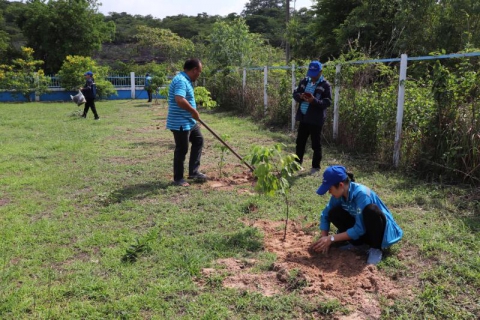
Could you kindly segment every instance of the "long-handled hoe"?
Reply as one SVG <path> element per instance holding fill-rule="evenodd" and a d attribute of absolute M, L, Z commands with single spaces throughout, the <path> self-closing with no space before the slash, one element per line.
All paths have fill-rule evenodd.
<path fill-rule="evenodd" d="M 199 122 L 209 131 L 226 147 L 243 163 L 253 172 L 256 169 L 250 165 L 239 155 L 223 140 L 206 124 L 201 120 L 199 118 Z"/>

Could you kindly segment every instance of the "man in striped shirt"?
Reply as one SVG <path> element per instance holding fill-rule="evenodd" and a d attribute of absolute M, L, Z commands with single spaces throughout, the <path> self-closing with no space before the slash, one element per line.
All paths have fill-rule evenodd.
<path fill-rule="evenodd" d="M 169 107 L 168 112 L 166 128 L 172 131 L 175 141 L 174 162 L 173 166 L 174 176 L 174 184 L 180 186 L 188 186 L 189 184 L 184 178 L 184 162 L 188 151 L 189 143 L 191 143 L 190 157 L 188 171 L 188 178 L 197 181 L 203 182 L 207 179 L 206 175 L 199 171 L 201 155 L 204 140 L 196 120 L 200 120 L 200 116 L 196 108 L 193 83 L 197 80 L 202 71 L 202 64 L 199 59 L 193 58 L 186 61 L 184 65 L 184 70 L 174 77 L 169 87 L 168 100 Z"/>

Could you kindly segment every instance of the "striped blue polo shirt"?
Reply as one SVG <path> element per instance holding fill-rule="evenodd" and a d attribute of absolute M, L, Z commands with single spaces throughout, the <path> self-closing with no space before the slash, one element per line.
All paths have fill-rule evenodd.
<path fill-rule="evenodd" d="M 194 95 L 194 89 L 191 81 L 189 77 L 185 72 L 181 72 L 173 78 L 169 86 L 168 101 L 169 106 L 167 119 L 166 128 L 172 130 L 178 130 L 189 131 L 195 126 L 196 122 L 192 117 L 191 113 L 179 107 L 175 100 L 175 96 L 180 96 L 186 99 L 195 110 L 196 106 Z"/>
<path fill-rule="evenodd" d="M 311 78 L 308 79 L 308 81 L 307 85 L 305 89 L 305 92 L 310 93 L 313 95 L 315 90 L 319 83 L 323 81 L 324 79 L 324 75 L 320 76 L 316 83 L 312 82 Z M 301 109 L 302 114 L 306 115 L 309 105 L 310 104 L 306 101 L 303 101 L 300 106 L 300 111 Z"/>

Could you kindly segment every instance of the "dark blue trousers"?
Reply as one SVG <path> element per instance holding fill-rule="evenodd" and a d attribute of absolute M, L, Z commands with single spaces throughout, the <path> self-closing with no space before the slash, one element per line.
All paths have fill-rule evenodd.
<path fill-rule="evenodd" d="M 321 133 L 323 125 L 313 125 L 300 122 L 296 142 L 296 154 L 299 158 L 298 162 L 301 164 L 303 163 L 303 159 L 308 138 L 310 136 L 312 144 L 313 153 L 312 162 L 312 168 L 319 169 L 322 158 Z"/>
<path fill-rule="evenodd" d="M 194 175 L 199 172 L 200 163 L 204 140 L 199 127 L 197 123 L 190 131 L 176 130 L 171 130 L 174 136 L 175 146 L 173 166 L 174 172 L 174 181 L 178 181 L 184 178 L 184 164 L 189 145 L 191 143 L 190 157 L 189 162 L 189 176 Z"/>
<path fill-rule="evenodd" d="M 373 248 L 381 249 L 384 233 L 386 226 L 386 218 L 384 214 L 378 206 L 374 204 L 367 205 L 362 212 L 363 219 L 366 233 L 356 240 L 350 240 L 348 241 L 354 245 L 366 244 Z M 329 212 L 329 221 L 338 228 L 338 233 L 345 232 L 347 229 L 352 228 L 355 224 L 355 218 L 340 206 L 332 208 Z"/>

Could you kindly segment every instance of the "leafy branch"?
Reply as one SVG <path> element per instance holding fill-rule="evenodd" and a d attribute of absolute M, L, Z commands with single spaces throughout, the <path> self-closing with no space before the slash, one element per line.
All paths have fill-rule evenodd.
<path fill-rule="evenodd" d="M 290 154 L 284 155 L 282 152 L 282 144 L 277 144 L 272 147 L 267 147 L 255 146 L 249 156 L 251 163 L 255 168 L 253 174 L 257 179 L 256 190 L 268 196 L 272 196 L 279 192 L 284 198 L 286 206 L 286 218 L 283 241 L 286 239 L 286 233 L 289 216 L 289 210 L 288 193 L 291 187 L 287 178 L 291 177 L 296 171 L 300 170 L 300 164 L 295 160 L 299 158 L 294 154 Z"/>

